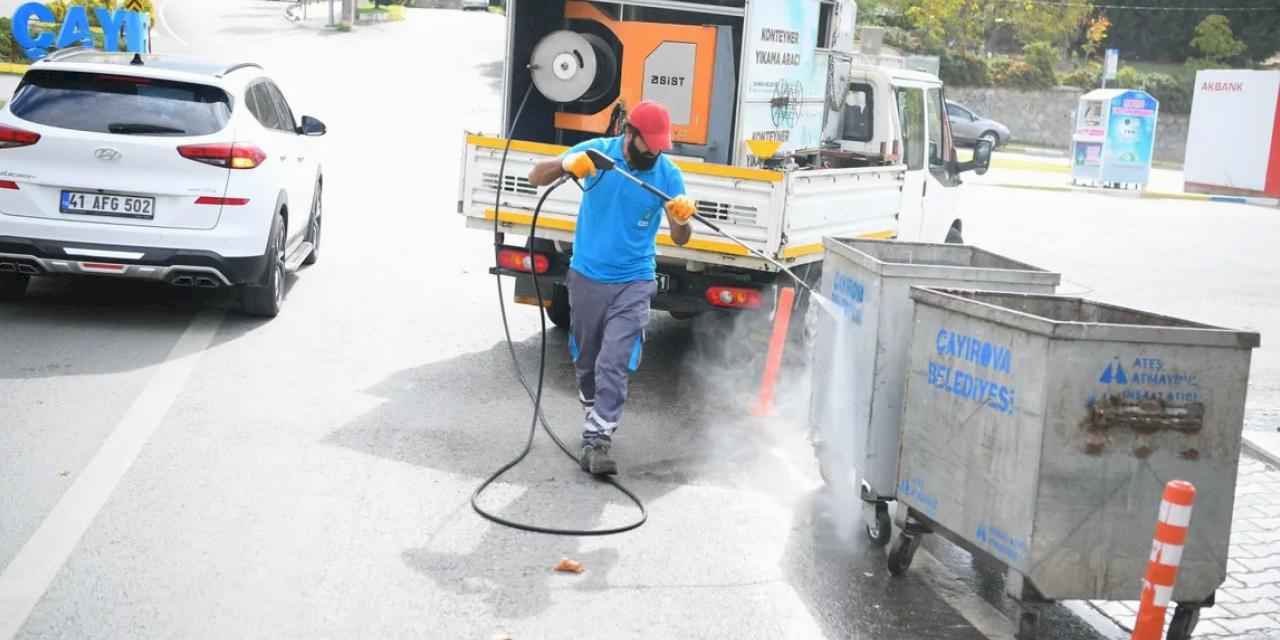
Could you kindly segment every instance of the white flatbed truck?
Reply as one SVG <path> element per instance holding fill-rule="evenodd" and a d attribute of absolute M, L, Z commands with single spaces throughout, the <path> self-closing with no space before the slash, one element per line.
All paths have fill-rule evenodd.
<path fill-rule="evenodd" d="M 517 277 L 516 302 L 535 303 L 531 277 L 539 277 L 550 317 L 559 327 L 568 325 L 568 296 L 562 284 L 571 254 L 581 191 L 569 184 L 549 196 L 531 235 L 532 212 L 542 192 L 525 179 L 534 163 L 559 155 L 576 141 L 613 133 L 628 101 L 657 98 L 672 110 L 677 146 L 671 153 L 684 173 L 688 194 L 698 202 L 698 212 L 753 248 L 776 259 L 811 282 L 818 281 L 825 236 L 933 241 L 958 240 L 960 225 L 950 193 L 964 170 L 986 170 L 991 149 L 980 147 L 970 163 L 956 161 L 940 79 L 927 73 L 863 63 L 853 46 L 854 2 L 813 0 L 773 3 L 760 0 L 681 1 L 677 0 L 569 1 L 508 1 L 508 46 L 504 90 L 504 126 L 512 134 L 501 186 L 498 179 L 507 139 L 472 133 L 465 134 L 458 208 L 469 227 L 492 232 L 496 224 L 511 250 L 538 254 L 522 268 L 498 268 L 496 272 Z M 659 293 L 653 306 L 683 318 L 714 309 L 770 308 L 779 279 L 777 268 L 695 222 L 692 241 L 677 247 L 665 227 L 658 234 Z M 593 74 L 592 90 L 601 94 L 565 104 L 542 94 L 528 67 L 548 64 L 548 51 L 571 51 L 579 72 Z M 707 89 L 673 93 L 658 81 Z M 573 40 L 573 30 L 609 36 Z M 778 5 L 801 5 L 802 11 L 779 11 Z M 585 42 L 595 49 L 584 54 L 573 49 Z M 525 100 L 529 101 L 519 123 L 514 116 Z"/>

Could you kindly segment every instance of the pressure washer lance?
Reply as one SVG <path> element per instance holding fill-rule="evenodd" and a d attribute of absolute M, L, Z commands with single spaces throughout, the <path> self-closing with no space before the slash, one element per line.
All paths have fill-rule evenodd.
<path fill-rule="evenodd" d="M 726 231 L 700 214 L 695 212 L 692 217 L 709 228 L 714 232 L 741 246 L 752 255 L 765 261 L 789 276 L 798 284 L 812 294 L 818 294 L 811 285 L 802 279 L 789 268 Z M 640 187 L 659 198 L 664 204 L 673 198 L 659 189 L 617 166 L 616 162 L 595 149 L 590 149 L 586 152 L 598 170 L 606 171 L 613 170 Z"/>

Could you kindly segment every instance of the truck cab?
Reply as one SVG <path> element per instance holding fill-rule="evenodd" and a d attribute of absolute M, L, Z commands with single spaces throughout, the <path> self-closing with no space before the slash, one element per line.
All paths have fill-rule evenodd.
<path fill-rule="evenodd" d="M 943 83 L 936 75 L 879 64 L 858 64 L 850 67 L 841 109 L 831 115 L 827 130 L 828 144 L 808 155 L 810 162 L 828 168 L 898 164 L 904 167 L 895 239 L 928 242 L 960 242 L 962 223 L 957 211 L 955 188 L 962 184 L 961 173 L 968 171 L 986 172 L 992 149 L 987 145 L 975 145 L 975 161 L 958 162 L 946 109 Z"/>

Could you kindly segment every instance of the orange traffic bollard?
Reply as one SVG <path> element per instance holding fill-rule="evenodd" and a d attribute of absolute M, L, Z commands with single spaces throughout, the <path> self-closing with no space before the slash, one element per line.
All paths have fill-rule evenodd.
<path fill-rule="evenodd" d="M 760 417 L 772 415 L 772 405 L 775 393 L 777 377 L 780 369 L 795 296 L 795 289 L 789 287 L 780 289 L 779 296 L 764 374 L 757 403 L 752 412 L 754 416 Z"/>
<path fill-rule="evenodd" d="M 1163 636 L 1165 617 L 1172 595 L 1186 539 L 1196 492 L 1194 485 L 1184 481 L 1174 480 L 1166 485 L 1156 527 L 1152 551 L 1141 594 L 1139 612 L 1131 640 L 1160 640 Z"/>

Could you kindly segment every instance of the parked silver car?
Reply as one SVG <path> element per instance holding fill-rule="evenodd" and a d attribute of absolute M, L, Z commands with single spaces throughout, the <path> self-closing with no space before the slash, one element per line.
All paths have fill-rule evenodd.
<path fill-rule="evenodd" d="M 979 115 L 972 110 L 958 103 L 947 100 L 947 110 L 955 142 L 971 144 L 980 139 L 988 140 L 994 149 L 1008 142 L 1010 138 L 1010 131 L 1008 127 L 1001 123 Z"/>

